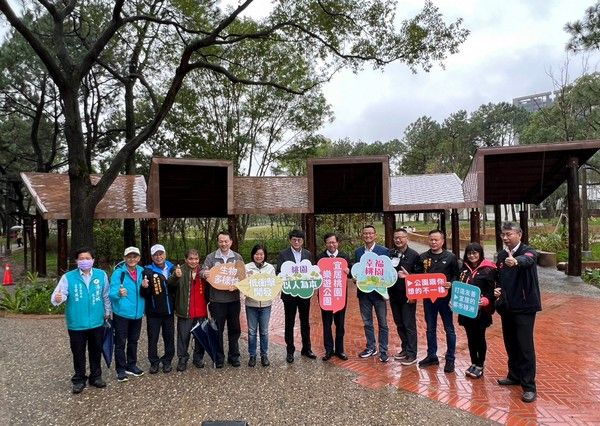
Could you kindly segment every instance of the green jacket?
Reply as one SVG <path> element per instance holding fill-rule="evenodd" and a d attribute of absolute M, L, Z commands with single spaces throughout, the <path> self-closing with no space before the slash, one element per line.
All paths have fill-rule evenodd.
<path fill-rule="evenodd" d="M 185 263 L 181 267 L 182 274 L 181 278 L 177 277 L 174 271 L 168 279 L 168 286 L 175 289 L 175 298 L 174 311 L 176 316 L 184 318 L 190 318 L 190 302 L 191 280 L 191 270 Z M 202 280 L 205 302 L 208 303 L 209 297 L 209 284 L 204 280 Z M 198 273 L 200 273 L 200 268 L 198 268 Z"/>

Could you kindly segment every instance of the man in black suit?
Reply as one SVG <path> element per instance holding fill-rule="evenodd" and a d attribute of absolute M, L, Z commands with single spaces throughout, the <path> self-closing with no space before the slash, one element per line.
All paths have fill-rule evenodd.
<path fill-rule="evenodd" d="M 296 312 L 298 312 L 300 321 L 302 344 L 301 354 L 311 359 L 316 359 L 316 356 L 311 349 L 309 315 L 311 299 L 305 299 L 283 293 L 280 295 L 284 305 L 285 328 L 284 337 L 287 349 L 287 355 L 286 360 L 289 364 L 294 362 L 294 354 L 295 350 L 294 339 L 294 331 Z M 305 259 L 313 262 L 313 257 L 310 251 L 303 248 L 305 236 L 304 232 L 296 229 L 287 234 L 290 243 L 290 247 L 280 252 L 277 260 L 276 273 L 280 274 L 282 264 L 287 261 L 298 263 Z"/>
<path fill-rule="evenodd" d="M 345 361 L 349 358 L 344 351 L 344 337 L 345 331 L 344 327 L 346 307 L 334 314 L 333 311 L 321 310 L 323 327 L 323 333 L 325 353 L 323 357 L 323 361 L 328 361 L 333 355 Z M 347 275 L 349 274 L 350 260 L 348 254 L 338 251 L 339 239 L 336 233 L 327 233 L 324 237 L 324 241 L 326 246 L 326 250 L 319 254 L 316 259 L 317 263 L 321 258 L 341 258 L 346 260 L 348 266 L 343 272 Z M 332 323 L 334 323 L 336 328 L 335 347 L 332 330 Z"/>

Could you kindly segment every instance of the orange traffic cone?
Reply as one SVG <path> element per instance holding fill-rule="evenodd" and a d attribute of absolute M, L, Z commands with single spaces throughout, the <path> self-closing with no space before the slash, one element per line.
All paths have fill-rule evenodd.
<path fill-rule="evenodd" d="M 3 286 L 7 286 L 14 285 L 14 282 L 11 269 L 10 264 L 6 263 L 5 266 L 3 282 Z"/>

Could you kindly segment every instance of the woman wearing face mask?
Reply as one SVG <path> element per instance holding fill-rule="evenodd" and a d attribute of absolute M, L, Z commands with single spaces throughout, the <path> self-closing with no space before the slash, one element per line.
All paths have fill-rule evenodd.
<path fill-rule="evenodd" d="M 460 281 L 479 287 L 481 291 L 478 315 L 474 318 L 458 315 L 458 323 L 465 328 L 472 365 L 464 372 L 469 378 L 481 378 L 483 374 L 484 364 L 487 348 L 485 336 L 486 328 L 492 324 L 492 315 L 494 311 L 494 290 L 496 279 L 496 265 L 491 261 L 484 259 L 483 247 L 477 243 L 470 243 L 465 249 L 463 260 L 463 266 L 460 275 Z"/>
<path fill-rule="evenodd" d="M 102 378 L 101 363 L 101 358 L 104 329 L 104 320 L 111 316 L 111 306 L 108 294 L 109 290 L 108 278 L 105 272 L 94 267 L 94 251 L 89 248 L 81 248 L 74 253 L 78 268 L 64 274 L 60 279 L 51 297 L 51 303 L 55 306 L 66 303 L 65 315 L 75 371 L 72 377 L 73 393 L 77 394 L 82 392 L 88 379 L 90 385 L 99 388 L 103 388 L 107 385 Z M 86 377 L 86 346 L 89 354 L 90 366 L 90 375 Z"/>

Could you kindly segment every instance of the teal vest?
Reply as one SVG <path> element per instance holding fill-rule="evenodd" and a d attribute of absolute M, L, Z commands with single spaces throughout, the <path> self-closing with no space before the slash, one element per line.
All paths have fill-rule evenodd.
<path fill-rule="evenodd" d="M 65 310 L 67 327 L 70 330 L 85 330 L 99 327 L 104 324 L 104 316 L 105 312 L 103 295 L 105 283 L 105 272 L 96 268 L 92 268 L 92 274 L 88 289 L 80 273 L 79 268 L 66 273 L 66 277 L 68 285 L 68 296 Z"/>

